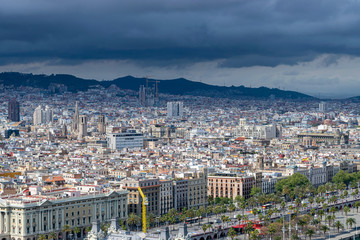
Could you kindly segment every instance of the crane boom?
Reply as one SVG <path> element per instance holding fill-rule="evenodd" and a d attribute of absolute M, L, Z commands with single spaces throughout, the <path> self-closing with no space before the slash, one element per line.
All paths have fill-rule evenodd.
<path fill-rule="evenodd" d="M 138 187 L 139 192 L 143 200 L 142 203 L 142 224 L 143 232 L 146 233 L 147 227 L 146 211 L 146 207 L 148 204 L 148 200 L 147 198 L 142 191 L 140 187 Z"/>

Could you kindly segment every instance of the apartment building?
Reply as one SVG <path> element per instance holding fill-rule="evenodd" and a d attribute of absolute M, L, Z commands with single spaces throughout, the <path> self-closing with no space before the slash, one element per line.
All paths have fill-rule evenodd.
<path fill-rule="evenodd" d="M 155 178 L 148 179 L 146 178 L 124 178 L 121 182 L 123 188 L 129 191 L 128 198 L 128 214 L 133 213 L 141 216 L 142 211 L 141 202 L 142 204 L 142 199 L 138 189 L 140 186 L 144 194 L 148 199 L 147 214 L 152 213 L 156 216 L 160 216 L 160 189 L 161 185 L 159 179 Z"/>
<path fill-rule="evenodd" d="M 256 176 L 241 175 L 222 173 L 216 173 L 218 174 L 208 176 L 208 195 L 214 197 L 214 198 L 219 197 L 225 197 L 234 199 L 238 196 L 243 196 L 246 198 L 250 197 L 251 190 L 256 184 Z"/>

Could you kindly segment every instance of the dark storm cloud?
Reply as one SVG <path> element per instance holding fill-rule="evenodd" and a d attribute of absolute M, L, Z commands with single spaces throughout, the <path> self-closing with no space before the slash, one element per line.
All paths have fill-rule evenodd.
<path fill-rule="evenodd" d="M 254 66 L 275 66 L 281 64 L 291 65 L 303 61 L 308 61 L 322 53 L 358 56 L 360 53 L 360 14 L 360 2 L 353 0 L 325 0 L 321 1 L 305 0 L 298 1 L 280 0 L 276 1 L 268 0 L 237 1 L 227 0 L 205 0 L 201 1 L 187 0 L 180 1 L 176 0 L 129 1 L 109 0 L 100 1 L 96 0 L 51 1 L 47 0 L 6 0 L 1 2 L 0 13 L 0 64 L 46 61 L 64 64 L 72 64 L 92 60 L 113 59 L 128 60 L 147 65 L 185 64 L 219 59 L 223 60 L 221 66 L 231 67 Z M 328 65 L 336 63 L 337 57 L 330 57 L 323 62 Z"/>

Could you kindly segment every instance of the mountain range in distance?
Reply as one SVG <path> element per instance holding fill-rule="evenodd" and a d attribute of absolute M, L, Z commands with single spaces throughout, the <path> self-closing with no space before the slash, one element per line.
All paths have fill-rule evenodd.
<path fill-rule="evenodd" d="M 261 99 L 275 98 L 301 100 L 315 100 L 316 98 L 308 95 L 293 91 L 282 90 L 275 88 L 269 88 L 265 87 L 253 88 L 241 86 L 231 86 L 231 87 L 211 85 L 200 82 L 191 81 L 183 78 L 177 78 L 179 79 L 165 80 L 159 80 L 158 87 L 159 93 L 162 93 L 176 95 L 187 95 L 213 97 L 217 97 L 235 99 Z M 113 84 L 120 88 L 138 91 L 141 84 L 142 85 L 146 85 L 146 78 L 136 78 L 132 76 L 128 76 L 117 78 L 113 80 L 105 80 L 101 81 L 79 78 L 72 75 L 62 74 L 54 74 L 50 75 L 13 72 L 4 72 L 0 74 L 0 84 L 7 86 L 13 85 L 14 87 L 27 86 L 38 88 L 48 89 L 50 84 L 62 84 L 66 86 L 70 92 L 85 91 L 96 84 L 107 88 Z M 156 79 L 149 79 L 151 85 L 155 80 Z"/>

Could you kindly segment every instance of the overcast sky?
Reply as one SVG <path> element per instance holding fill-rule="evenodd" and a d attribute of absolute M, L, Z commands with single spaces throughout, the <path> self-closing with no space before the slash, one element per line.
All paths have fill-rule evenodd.
<path fill-rule="evenodd" d="M 344 97 L 360 95 L 360 1 L 356 0 L 207 0 L 125 0 L 65 0 L 61 1 L 49 0 L 2 0 L 0 10 L 0 71 L 16 71 L 38 73 L 68 73 L 81 77 L 102 80 L 128 75 L 165 79 L 184 77 L 191 80 L 220 85 L 242 85 L 255 87 L 264 86 L 299 91 L 319 97 Z"/>

